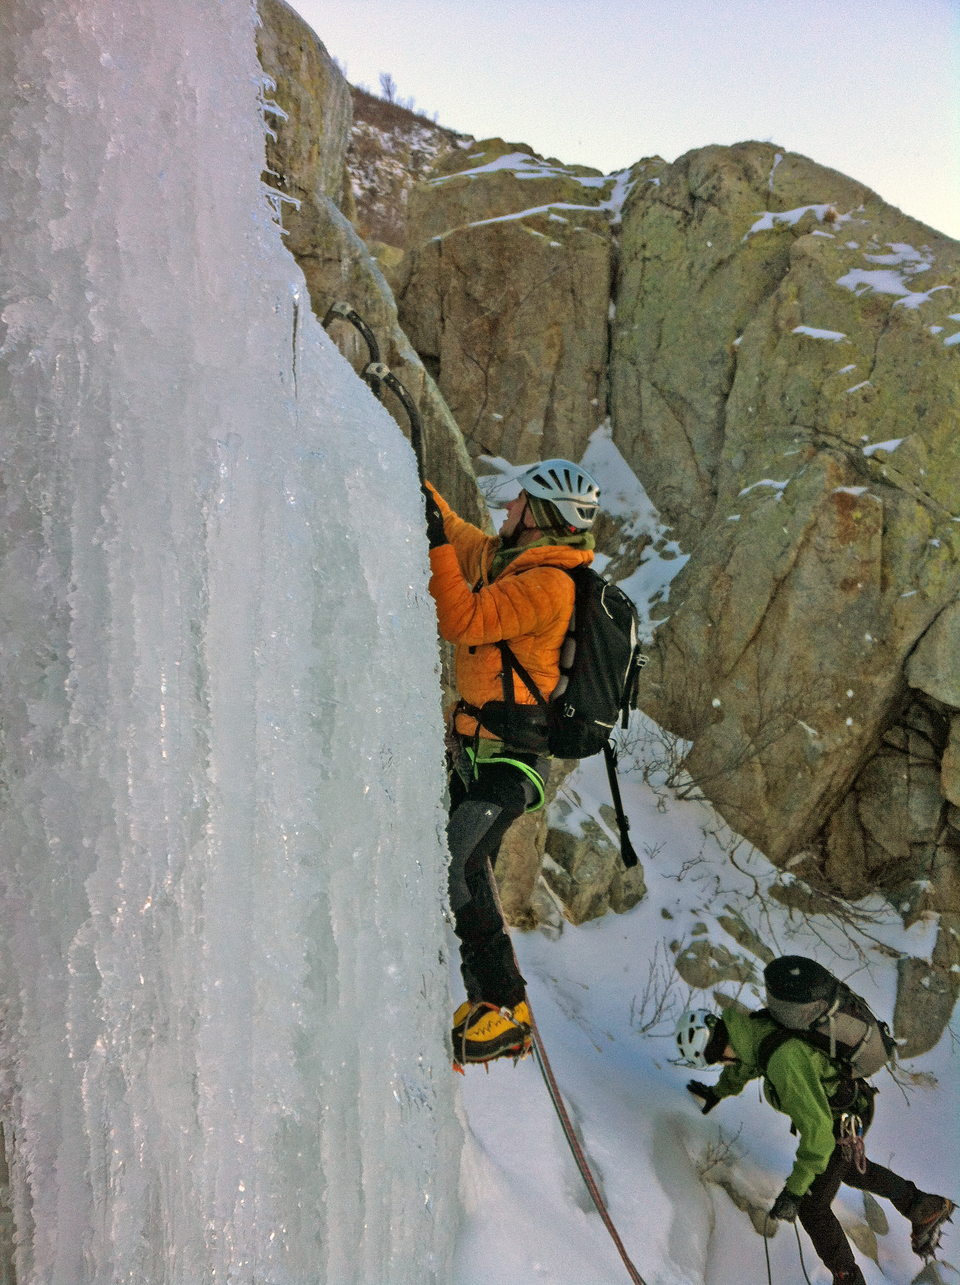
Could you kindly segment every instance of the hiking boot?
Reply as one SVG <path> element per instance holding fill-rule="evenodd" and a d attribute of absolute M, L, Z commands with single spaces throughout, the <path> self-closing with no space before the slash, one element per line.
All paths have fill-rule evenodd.
<path fill-rule="evenodd" d="M 862 1272 L 856 1264 L 853 1268 L 844 1270 L 834 1273 L 833 1278 L 833 1285 L 866 1285 L 865 1279 Z"/>
<path fill-rule="evenodd" d="M 532 1040 L 529 1009 L 526 1001 L 519 1002 L 512 1010 L 481 1001 L 477 1002 L 466 1001 L 455 1011 L 452 1038 L 455 1064 L 484 1063 L 503 1057 L 510 1057 L 516 1061 L 530 1053 Z"/>
<path fill-rule="evenodd" d="M 924 1194 L 917 1197 L 908 1215 L 911 1223 L 911 1246 L 914 1253 L 925 1259 L 933 1258 L 939 1245 L 943 1224 L 947 1221 L 951 1221 L 951 1216 L 956 1207 L 954 1202 L 944 1197 Z"/>

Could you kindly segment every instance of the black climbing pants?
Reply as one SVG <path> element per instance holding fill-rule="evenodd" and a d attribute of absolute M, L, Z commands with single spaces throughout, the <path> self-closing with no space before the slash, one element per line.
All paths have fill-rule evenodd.
<path fill-rule="evenodd" d="M 842 1184 L 888 1199 L 901 1214 L 909 1217 L 909 1209 L 920 1193 L 914 1183 L 899 1176 L 890 1170 L 867 1160 L 865 1174 L 858 1173 L 854 1160 L 838 1145 L 832 1154 L 826 1170 L 816 1177 L 799 1204 L 799 1218 L 822 1262 L 832 1272 L 849 1271 L 855 1267 L 854 1256 L 840 1223 L 830 1207 Z"/>
<path fill-rule="evenodd" d="M 451 858 L 449 870 L 449 895 L 460 945 L 461 968 L 468 999 L 511 1008 L 525 997 L 525 981 L 520 973 L 502 915 L 492 867 L 505 831 L 537 798 L 536 786 L 522 770 L 503 761 L 480 762 L 476 775 L 467 785 L 456 771 L 450 772 L 450 817 L 448 827 L 448 844 Z M 536 770 L 546 767 L 531 756 L 522 759 Z"/>

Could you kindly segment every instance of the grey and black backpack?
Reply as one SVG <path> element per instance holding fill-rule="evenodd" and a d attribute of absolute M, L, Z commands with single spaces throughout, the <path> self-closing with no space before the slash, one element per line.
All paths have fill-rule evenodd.
<path fill-rule="evenodd" d="M 868 1079 L 894 1059 L 896 1043 L 886 1024 L 875 1017 L 865 1000 L 816 961 L 800 956 L 786 956 L 770 962 L 764 970 L 767 1006 L 758 1014 L 772 1018 L 779 1027 L 764 1038 L 758 1051 L 758 1065 L 764 1076 L 772 1054 L 789 1039 L 797 1037 L 841 1064 L 852 1079 Z"/>

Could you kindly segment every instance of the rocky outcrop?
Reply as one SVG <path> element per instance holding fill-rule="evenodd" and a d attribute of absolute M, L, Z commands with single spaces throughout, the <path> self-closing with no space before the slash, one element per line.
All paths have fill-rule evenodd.
<path fill-rule="evenodd" d="M 500 898 L 505 920 L 508 925 L 525 931 L 539 927 L 540 917 L 535 906 L 535 895 L 540 877 L 547 827 L 546 814 L 543 810 L 521 817 L 512 825 L 504 837 L 497 856 L 495 866 Z"/>
<path fill-rule="evenodd" d="M 758 981 L 758 976 L 751 962 L 721 945 L 713 944 L 705 936 L 695 938 L 688 946 L 676 953 L 675 965 L 677 973 L 682 980 L 695 989 L 710 990 L 724 982 L 734 982 L 740 985 Z M 705 934 L 708 928 L 702 924 L 697 927 Z"/>
<path fill-rule="evenodd" d="M 572 794 L 551 811 L 552 826 L 545 826 L 542 865 L 542 880 L 569 923 L 578 924 L 603 916 L 608 909 L 620 914 L 632 908 L 642 900 L 647 891 L 642 864 L 626 869 L 622 860 L 619 847 L 610 836 L 617 834 L 616 816 L 611 805 L 600 805 L 599 820 L 589 815 Z M 550 777 L 554 792 L 574 762 L 560 762 Z"/>
<path fill-rule="evenodd" d="M 960 590 L 960 523 L 954 521 L 960 465 L 956 434 L 960 402 L 956 354 L 949 343 L 960 246 L 899 215 L 856 184 L 810 163 L 755 144 L 692 154 L 663 173 L 659 186 L 637 190 L 626 208 L 613 370 L 614 428 L 648 489 L 676 519 L 692 558 L 674 582 L 641 700 L 648 714 L 695 743 L 686 766 L 730 823 L 778 863 L 820 843 L 838 880 L 839 844 L 858 844 L 849 815 L 823 830 L 841 807 L 904 705 L 906 660 L 931 623 Z M 874 761 L 868 789 L 874 800 L 888 774 Z M 667 442 L 665 463 L 651 451 L 653 442 Z"/>
<path fill-rule="evenodd" d="M 898 961 L 897 995 L 893 1019 L 894 1033 L 900 1043 L 900 1057 L 907 1058 L 917 1056 L 935 1047 L 951 1019 L 960 989 L 960 914 L 949 912 L 941 915 L 936 943 L 930 960 L 907 958 Z"/>
<path fill-rule="evenodd" d="M 267 140 L 267 179 L 282 196 L 282 216 L 287 244 L 305 276 L 313 312 L 323 320 L 331 303 L 345 299 L 363 316 L 381 341 L 381 357 L 417 402 L 423 419 L 428 472 L 460 514 L 482 525 L 487 519 L 462 438 L 450 411 L 398 323 L 395 303 L 387 280 L 347 216 L 353 212 L 352 198 L 342 179 L 350 137 L 351 101 L 350 87 L 316 35 L 283 0 L 259 0 L 258 54 L 264 71 L 275 83 L 274 98 L 281 111 L 274 119 L 276 138 Z M 345 355 L 359 371 L 370 359 L 356 332 L 344 323 L 334 323 L 331 332 Z M 409 423 L 401 405 L 388 391 L 383 402 L 408 436 Z"/>
<path fill-rule="evenodd" d="M 542 159 L 525 146 L 491 139 L 446 158 L 427 181 L 411 191 L 407 224 L 407 252 L 396 279 L 401 324 L 437 381 L 474 454 L 503 456 L 518 464 L 555 455 L 580 458 L 590 433 L 606 418 L 607 319 L 612 273 L 611 213 L 617 181 L 593 171 Z"/>
<path fill-rule="evenodd" d="M 265 180 L 287 198 L 283 222 L 292 245 L 308 243 L 320 209 L 317 197 L 325 197 L 340 207 L 345 191 L 345 160 L 350 138 L 352 111 L 350 88 L 320 39 L 284 0 L 259 0 L 258 9 L 261 23 L 257 30 L 258 55 L 264 72 L 275 82 L 276 95 L 267 85 L 267 121 L 275 136 L 267 136 Z M 270 102 L 279 107 L 281 115 L 269 110 Z"/>
<path fill-rule="evenodd" d="M 792 248 L 800 235 L 818 230 L 831 234 L 830 202 L 835 200 L 845 209 L 856 208 L 872 195 L 863 186 L 796 156 L 782 157 L 772 146 L 744 144 L 734 148 L 709 147 L 690 153 L 672 165 L 652 161 L 625 201 L 620 242 L 620 268 L 612 333 L 611 386 L 615 439 L 627 458 L 642 466 L 642 481 L 665 521 L 674 528 L 685 547 L 691 547 L 714 511 L 727 432 L 728 400 L 743 357 L 742 344 L 747 326 L 789 273 Z M 784 357 L 791 368 L 806 356 L 796 341 Z M 814 209 L 810 192 L 833 194 Z"/>
<path fill-rule="evenodd" d="M 960 988 L 955 936 L 946 925 L 960 907 L 960 831 L 954 826 L 960 690 L 954 650 L 960 582 L 960 370 L 956 348 L 960 245 L 905 217 L 850 180 L 759 143 L 694 153 L 662 171 L 659 183 L 636 189 L 627 203 L 611 372 L 614 436 L 692 556 L 673 584 L 641 691 L 641 706 L 657 721 L 693 743 L 685 767 L 726 819 L 778 864 L 788 863 L 810 883 L 854 900 L 881 888 L 909 921 L 921 912 L 942 914 L 937 963 L 911 960 L 902 970 L 896 1029 L 912 1053 L 936 1041 Z"/>
<path fill-rule="evenodd" d="M 384 100 L 354 86 L 350 86 L 353 108 L 353 121 L 346 161 L 354 207 L 352 219 L 360 236 L 381 261 L 396 266 L 402 257 L 409 194 L 415 184 L 425 181 L 432 170 L 450 154 L 470 147 L 475 141 L 472 137 L 444 128 L 398 103 Z M 389 247 L 394 253 L 384 253 Z"/>
<path fill-rule="evenodd" d="M 298 28 L 281 0 L 264 0 L 261 51 L 284 113 L 268 162 L 288 203 L 283 219 L 318 313 L 343 296 L 362 311 L 383 339 L 385 359 L 419 400 L 427 426 L 431 471 L 460 511 L 480 521 L 483 515 L 457 419 L 473 456 L 491 454 L 519 463 L 554 453 L 579 458 L 592 431 L 610 415 L 614 440 L 690 557 L 670 588 L 643 683 L 640 704 L 660 725 L 691 743 L 685 769 L 730 824 L 817 896 L 856 898 L 880 888 L 909 922 L 921 914 L 941 917 L 934 958 L 903 962 L 897 1032 L 914 1052 L 936 1040 L 960 985 L 956 919 L 960 909 L 960 675 L 956 672 L 960 591 L 960 367 L 960 246 L 900 214 L 855 181 L 763 143 L 705 148 L 668 165 L 654 157 L 617 177 L 562 165 L 502 140 L 437 146 L 429 179 L 409 187 L 405 256 L 392 273 L 399 303 L 345 214 L 360 218 L 342 179 L 349 94 L 318 41 Z M 574 923 L 643 892 L 624 884 L 603 825 L 594 824 L 515 836 L 516 857 L 500 862 L 512 918 L 520 924 L 554 911 L 558 896 Z M 694 944 L 686 947 L 677 968 L 710 977 L 738 965 Z M 616 530 L 605 533 L 616 574 L 628 574 L 645 554 L 644 539 L 628 550 Z M 351 331 L 340 342 L 358 367 L 366 359 Z M 540 848 L 546 849 L 546 883 L 534 881 Z"/>

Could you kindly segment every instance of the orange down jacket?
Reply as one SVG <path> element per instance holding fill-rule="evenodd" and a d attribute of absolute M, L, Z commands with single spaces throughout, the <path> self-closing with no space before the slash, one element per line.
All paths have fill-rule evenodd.
<path fill-rule="evenodd" d="M 431 486 L 443 516 L 448 543 L 430 551 L 432 573 L 429 589 L 436 602 L 441 636 L 455 645 L 455 670 L 458 693 L 469 704 L 480 708 L 486 701 L 503 699 L 501 654 L 496 644 L 505 639 L 520 662 L 547 699 L 559 681 L 559 655 L 574 607 L 574 582 L 564 569 L 592 562 L 593 551 L 561 545 L 536 545 L 519 552 L 491 583 L 491 565 L 502 542 L 460 518 Z M 478 720 L 461 711 L 456 718 L 456 731 L 472 737 Z M 515 698 L 519 704 L 536 704 L 534 696 L 519 679 L 515 679 Z M 481 725 L 480 736 L 497 739 Z"/>

